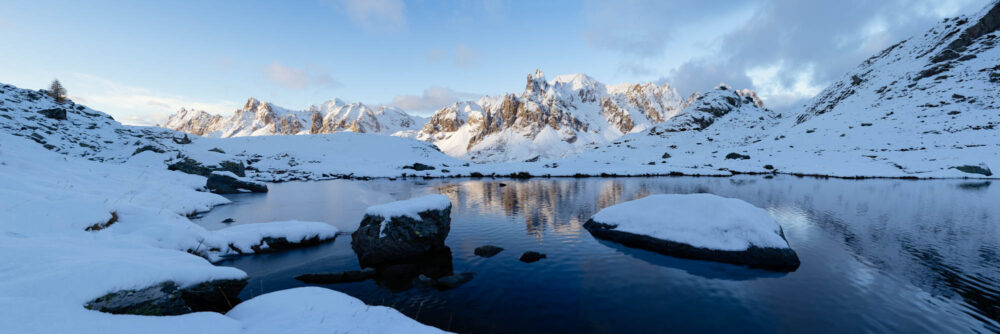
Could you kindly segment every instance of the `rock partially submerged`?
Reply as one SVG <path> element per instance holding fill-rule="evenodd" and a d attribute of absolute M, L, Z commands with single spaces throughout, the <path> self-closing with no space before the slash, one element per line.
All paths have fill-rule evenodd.
<path fill-rule="evenodd" d="M 206 184 L 206 188 L 213 193 L 222 194 L 245 193 L 243 192 L 265 193 L 268 191 L 266 184 L 242 178 L 231 172 L 225 171 L 213 171 L 208 177 Z"/>
<path fill-rule="evenodd" d="M 494 256 L 504 250 L 503 248 L 497 246 L 491 245 L 486 245 L 484 246 L 478 247 L 474 250 L 474 254 L 478 256 L 488 258 Z"/>
<path fill-rule="evenodd" d="M 472 280 L 475 276 L 475 274 L 470 272 L 463 272 L 439 278 L 435 282 L 434 286 L 440 290 L 444 290 L 453 289 L 458 287 Z"/>
<path fill-rule="evenodd" d="M 125 290 L 109 293 L 90 302 L 84 306 L 88 309 L 115 314 L 154 315 L 178 315 L 194 312 L 209 311 L 223 313 L 227 312 L 240 302 L 238 295 L 247 284 L 246 279 L 227 279 L 210 281 L 185 287 L 179 287 L 175 282 L 169 281 L 145 288 L 134 290 Z"/>
<path fill-rule="evenodd" d="M 654 195 L 605 208 L 593 216 L 584 226 L 594 237 L 613 241 L 632 247 L 644 249 L 675 257 L 722 262 L 778 271 L 793 271 L 801 264 L 794 251 L 789 247 L 779 224 L 765 211 L 741 200 L 721 197 L 709 194 L 692 194 L 686 195 L 670 194 L 666 195 Z"/>
<path fill-rule="evenodd" d="M 271 253 L 300 248 L 309 247 L 334 240 L 339 230 L 334 226 L 321 222 L 295 221 L 276 222 L 245 224 L 237 225 L 214 231 L 213 238 L 205 240 L 198 250 L 189 250 L 189 252 L 203 256 L 214 261 L 225 257 L 238 255 Z"/>
<path fill-rule="evenodd" d="M 427 196 L 373 206 L 368 208 L 359 228 L 352 235 L 352 247 L 363 267 L 371 267 L 382 263 L 409 258 L 445 248 L 445 240 L 450 230 L 450 219 L 451 203 L 446 195 L 429 195 Z"/>
<path fill-rule="evenodd" d="M 532 251 L 525 251 L 519 259 L 521 261 L 526 263 L 530 263 L 535 262 L 547 257 L 546 255 L 538 252 Z"/>
<path fill-rule="evenodd" d="M 305 283 L 316 284 L 331 284 L 363 281 L 375 277 L 377 271 L 373 268 L 365 268 L 361 270 L 353 270 L 334 273 L 329 273 L 307 274 L 296 276 L 295 279 Z"/>

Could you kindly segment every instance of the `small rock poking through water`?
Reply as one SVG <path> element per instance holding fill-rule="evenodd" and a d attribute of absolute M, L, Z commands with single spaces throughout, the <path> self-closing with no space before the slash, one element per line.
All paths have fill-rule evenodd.
<path fill-rule="evenodd" d="M 528 263 L 536 262 L 542 259 L 547 257 L 546 255 L 538 252 L 532 251 L 528 251 L 524 253 L 523 253 L 520 258 L 519 260 L 523 262 Z"/>
<path fill-rule="evenodd" d="M 505 249 L 497 246 L 491 245 L 486 245 L 477 248 L 474 250 L 474 254 L 481 257 L 488 258 L 493 257 Z"/>

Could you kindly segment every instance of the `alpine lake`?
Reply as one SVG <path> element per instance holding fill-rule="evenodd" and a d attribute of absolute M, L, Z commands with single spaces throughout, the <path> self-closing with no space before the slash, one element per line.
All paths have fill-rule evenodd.
<path fill-rule="evenodd" d="M 446 241 L 449 250 L 418 259 L 404 269 L 359 282 L 319 285 L 354 296 L 368 304 L 390 306 L 412 318 L 444 330 L 465 333 L 831 332 L 947 333 L 1000 331 L 1000 182 L 975 180 L 824 179 L 783 175 L 746 175 L 731 177 L 580 178 L 339 180 L 269 184 L 270 193 L 226 195 L 233 203 L 215 208 L 193 220 L 211 230 L 239 224 L 289 220 L 323 221 L 343 231 L 333 242 L 279 253 L 233 257 L 217 264 L 243 269 L 251 278 L 240 297 L 245 300 L 262 293 L 308 285 L 293 278 L 297 275 L 362 269 L 349 243 L 368 206 L 435 193 L 447 195 L 452 201 L 451 229 Z M 680 259 L 596 239 L 581 226 L 599 209 L 652 194 L 710 193 L 744 200 L 766 210 L 781 225 L 788 242 L 802 261 L 794 272 L 780 273 L 714 262 Z M 452 273 L 474 273 L 474 279 L 456 288 L 444 290 L 415 283 L 417 275 L 440 275 Z M 490 259 L 474 255 L 474 248 L 492 244 L 505 249 Z M 517 260 L 524 251 L 543 252 L 547 257 L 532 264 Z"/>

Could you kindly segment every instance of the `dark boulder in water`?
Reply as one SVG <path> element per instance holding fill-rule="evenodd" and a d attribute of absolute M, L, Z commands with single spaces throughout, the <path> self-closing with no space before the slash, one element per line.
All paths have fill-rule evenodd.
<path fill-rule="evenodd" d="M 520 256 L 519 260 L 526 263 L 530 263 L 535 262 L 547 257 L 546 255 L 538 252 L 532 251 L 526 251 Z"/>
<path fill-rule="evenodd" d="M 446 195 L 431 195 L 404 201 L 399 201 L 371 207 L 367 211 L 358 229 L 352 233 L 351 245 L 363 267 L 371 267 L 382 263 L 409 258 L 445 248 L 445 240 L 450 230 L 450 220 L 451 204 Z"/>
<path fill-rule="evenodd" d="M 441 290 L 445 290 L 452 289 L 456 288 L 470 281 L 474 278 L 475 274 L 470 272 L 465 272 L 443 277 L 436 280 L 435 287 Z"/>
<path fill-rule="evenodd" d="M 487 245 L 476 248 L 473 253 L 478 256 L 488 258 L 494 256 L 504 250 L 503 248 L 496 246 L 490 245 Z"/>

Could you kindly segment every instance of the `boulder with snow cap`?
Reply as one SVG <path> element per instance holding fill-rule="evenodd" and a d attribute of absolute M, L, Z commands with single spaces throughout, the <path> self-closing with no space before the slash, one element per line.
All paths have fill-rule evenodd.
<path fill-rule="evenodd" d="M 445 248 L 445 240 L 450 230 L 450 219 L 451 203 L 447 196 L 441 195 L 426 196 L 369 207 L 359 227 L 352 235 L 352 247 L 357 255 L 362 266 L 369 267 L 388 262 L 401 260 Z"/>
<path fill-rule="evenodd" d="M 208 177 L 205 187 L 214 193 L 221 194 L 229 194 L 247 192 L 256 192 L 260 193 L 267 192 L 268 188 L 265 184 L 240 177 L 231 172 L 225 171 L 213 171 Z"/>
<path fill-rule="evenodd" d="M 794 271 L 801 264 L 796 254 L 789 246 L 779 224 L 764 210 L 739 199 L 725 198 L 709 194 L 666 194 L 654 195 L 604 208 L 583 225 L 595 237 L 613 241 L 632 247 L 644 249 L 675 257 L 722 262 L 778 271 Z"/>

